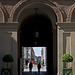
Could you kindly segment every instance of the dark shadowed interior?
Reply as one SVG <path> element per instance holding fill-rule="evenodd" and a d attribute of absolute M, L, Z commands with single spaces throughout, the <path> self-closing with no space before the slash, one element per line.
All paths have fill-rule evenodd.
<path fill-rule="evenodd" d="M 47 71 L 50 72 L 51 75 L 53 75 L 53 35 L 52 31 L 53 27 L 52 29 L 52 24 L 49 18 L 43 15 L 37 14 L 39 15 L 35 14 L 37 15 L 31 15 L 22 21 L 24 22 L 21 23 L 20 32 L 20 46 L 23 47 L 47 47 L 47 53 L 46 51 L 47 55 Z M 22 50 L 20 50 L 21 52 L 20 53 L 22 54 Z"/>

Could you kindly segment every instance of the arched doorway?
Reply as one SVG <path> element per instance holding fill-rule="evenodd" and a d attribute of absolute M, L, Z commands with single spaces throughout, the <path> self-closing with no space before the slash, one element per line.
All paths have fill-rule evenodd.
<path fill-rule="evenodd" d="M 51 75 L 53 75 L 53 55 L 54 57 L 53 52 L 53 30 L 51 21 L 47 16 L 40 14 L 36 14 L 34 15 L 30 15 L 22 21 L 20 29 L 20 58 L 22 58 L 22 47 L 46 47 L 47 49 L 46 54 L 47 52 L 47 58 L 46 56 L 47 60 L 46 58 L 47 64 L 47 71 L 50 72 Z M 38 32 L 38 37 L 36 37 L 36 36 Z"/>
<path fill-rule="evenodd" d="M 45 6 L 41 4 L 40 7 L 38 3 L 37 4 L 35 3 L 36 4 L 31 5 L 29 5 L 29 8 L 25 9 L 23 9 L 20 13 L 18 19 L 19 17 L 18 21 L 20 22 L 18 30 L 18 56 L 19 60 L 18 64 L 19 70 L 19 74 L 21 75 L 20 72 L 21 68 L 20 66 L 22 65 L 20 61 L 20 60 L 22 57 L 22 47 L 42 47 L 42 46 L 47 48 L 46 54 L 47 52 L 47 58 L 46 56 L 47 60 L 47 71 L 51 73 L 53 75 L 57 75 L 57 57 L 56 42 L 56 25 L 55 27 L 56 20 L 56 16 L 53 10 L 49 7 Z M 39 10 L 35 10 L 33 9 L 34 5 L 35 5 L 36 8 L 35 9 L 38 8 L 40 9 Z M 41 8 L 42 5 L 44 8 L 42 11 L 40 8 Z M 24 18 L 24 13 L 26 13 L 25 16 Z M 31 9 L 33 10 L 35 11 L 30 11 Z M 46 9 L 48 11 L 43 10 Z M 36 37 L 37 35 L 38 33 L 38 37 Z M 22 17 L 23 15 L 23 19 Z M 25 12 L 26 11 L 28 12 Z"/>
<path fill-rule="evenodd" d="M 50 19 L 43 15 L 37 14 L 39 15 L 31 15 L 25 19 L 22 23 L 22 24 L 20 28 L 21 31 L 20 36 L 21 42 L 20 42 L 22 46 L 48 46 L 48 43 L 51 42 L 52 38 L 52 25 Z M 38 33 L 38 37 L 36 37 L 36 33 Z M 36 44 L 34 43 L 37 42 Z M 47 39 L 48 39 L 48 40 L 47 41 Z M 50 41 L 49 42 L 49 40 L 50 40 Z"/>

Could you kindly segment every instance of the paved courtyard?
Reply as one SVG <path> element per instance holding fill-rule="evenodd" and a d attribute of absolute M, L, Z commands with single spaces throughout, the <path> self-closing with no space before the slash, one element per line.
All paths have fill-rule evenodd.
<path fill-rule="evenodd" d="M 33 65 L 32 71 L 38 71 L 37 65 Z M 46 71 L 46 66 L 41 66 L 40 72 L 41 71 Z M 29 71 L 29 67 L 27 65 L 27 69 L 25 66 L 24 68 L 24 72 L 27 71 Z"/>
<path fill-rule="evenodd" d="M 50 73 L 42 71 L 40 72 L 23 72 L 23 75 L 50 75 Z"/>

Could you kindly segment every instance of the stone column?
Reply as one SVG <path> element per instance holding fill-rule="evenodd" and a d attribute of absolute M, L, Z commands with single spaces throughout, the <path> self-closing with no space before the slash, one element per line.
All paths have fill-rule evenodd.
<path fill-rule="evenodd" d="M 56 37 L 57 39 L 56 34 L 56 29 L 54 29 L 52 30 L 53 34 L 53 75 L 55 75 L 57 72 L 57 51 L 56 42 L 57 41 Z"/>
<path fill-rule="evenodd" d="M 11 53 L 14 59 L 14 62 L 12 64 L 12 71 L 13 75 L 14 75 L 15 72 L 17 75 L 17 57 L 18 59 L 17 52 L 17 32 L 15 30 L 13 33 L 12 31 L 11 40 L 11 52 L 13 53 Z M 15 68 L 15 69 L 14 70 L 14 68 Z"/>
<path fill-rule="evenodd" d="M 58 24 L 57 27 L 57 75 L 61 75 L 60 72 L 60 61 L 59 58 L 60 60 L 59 56 L 60 58 L 59 54 L 60 56 L 59 44 L 59 28 L 60 28 Z"/>

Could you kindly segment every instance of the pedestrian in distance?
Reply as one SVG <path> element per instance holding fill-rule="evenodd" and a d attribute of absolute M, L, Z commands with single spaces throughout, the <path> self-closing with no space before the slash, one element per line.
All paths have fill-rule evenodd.
<path fill-rule="evenodd" d="M 26 69 L 28 65 L 28 60 L 26 60 Z"/>
<path fill-rule="evenodd" d="M 38 68 L 38 72 L 40 72 L 41 67 L 40 62 L 37 66 Z"/>
<path fill-rule="evenodd" d="M 29 64 L 29 71 L 32 71 L 33 65 L 31 61 Z"/>

